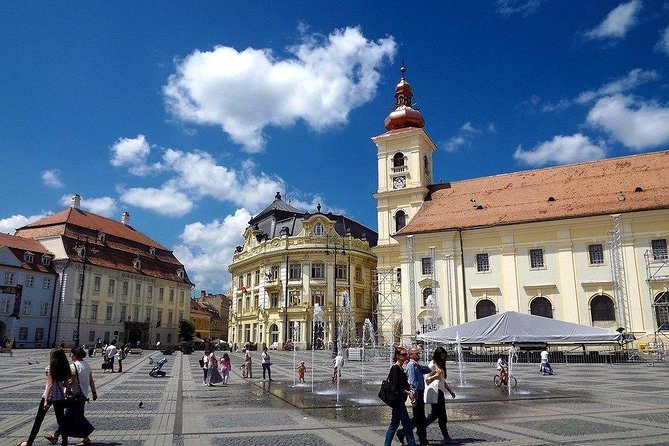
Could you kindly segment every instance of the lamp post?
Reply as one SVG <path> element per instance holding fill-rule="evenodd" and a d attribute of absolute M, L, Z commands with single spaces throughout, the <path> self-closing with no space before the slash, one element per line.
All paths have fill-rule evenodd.
<path fill-rule="evenodd" d="M 80 344 L 80 327 L 83 298 L 84 287 L 85 281 L 85 276 L 86 266 L 88 262 L 88 242 L 86 238 L 82 244 L 78 244 L 73 248 L 77 253 L 78 257 L 83 260 L 82 273 L 81 280 L 79 286 L 80 286 L 79 305 L 77 315 L 77 326 L 75 340 L 75 347 L 78 347 Z M 99 250 L 92 248 L 90 253 L 96 254 Z"/>
<path fill-rule="evenodd" d="M 333 279 L 334 278 L 333 286 L 334 302 L 334 338 L 332 356 L 333 358 L 337 356 L 339 351 L 338 344 L 339 337 L 338 336 L 337 311 L 337 254 L 347 255 L 344 246 L 344 239 L 342 236 L 342 242 L 341 247 L 338 247 L 336 241 L 336 234 L 333 238 L 333 246 L 330 248 L 329 233 L 326 237 L 326 250 L 325 254 L 328 256 L 331 248 L 334 255 Z"/>

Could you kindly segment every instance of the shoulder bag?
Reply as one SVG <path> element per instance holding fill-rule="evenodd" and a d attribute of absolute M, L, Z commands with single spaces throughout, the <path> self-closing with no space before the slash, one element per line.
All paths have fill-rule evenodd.
<path fill-rule="evenodd" d="M 400 392 L 396 388 L 390 381 L 390 372 L 386 380 L 382 381 L 378 396 L 385 404 L 392 407 L 396 405 L 400 402 Z"/>

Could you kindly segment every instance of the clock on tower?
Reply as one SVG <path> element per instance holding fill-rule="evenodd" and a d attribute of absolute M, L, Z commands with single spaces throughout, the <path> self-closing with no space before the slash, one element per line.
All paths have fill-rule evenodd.
<path fill-rule="evenodd" d="M 406 185 L 406 180 L 404 176 L 398 176 L 393 179 L 393 188 L 396 189 L 400 189 L 405 187 Z"/>

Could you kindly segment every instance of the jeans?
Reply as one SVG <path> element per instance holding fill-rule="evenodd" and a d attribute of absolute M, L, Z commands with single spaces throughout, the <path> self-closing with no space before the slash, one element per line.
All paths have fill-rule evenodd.
<path fill-rule="evenodd" d="M 52 404 L 55 412 L 58 427 L 56 432 L 67 432 L 69 426 L 66 425 L 65 410 L 63 405 L 63 401 L 59 400 L 55 400 Z M 68 436 L 64 434 L 61 436 L 62 441 L 61 446 L 67 446 L 68 442 Z"/>
<path fill-rule="evenodd" d="M 415 439 L 413 435 L 413 427 L 405 405 L 403 402 L 400 404 L 392 407 L 392 415 L 390 424 L 387 430 L 384 442 L 384 446 L 390 446 L 394 436 L 400 423 L 401 422 L 408 446 L 416 446 Z"/>
<path fill-rule="evenodd" d="M 426 421 L 426 427 L 436 420 L 438 420 L 439 427 L 444 438 L 445 439 L 449 438 L 447 427 L 447 417 L 445 405 L 445 396 L 442 390 L 439 390 L 438 395 L 438 399 L 437 403 L 431 405 L 431 412 Z"/>
<path fill-rule="evenodd" d="M 27 445 L 31 446 L 39 433 L 40 428 L 43 421 L 48 411 L 48 407 L 44 410 L 44 405 L 45 401 L 44 397 L 42 397 L 38 408 L 32 429 L 29 437 L 27 441 Z"/>
<path fill-rule="evenodd" d="M 411 420 L 412 423 L 416 428 L 417 435 L 420 443 L 427 443 L 427 432 L 426 434 L 427 427 L 427 423 L 425 413 L 424 390 L 420 390 L 416 389 L 415 392 L 415 398 L 416 402 L 412 408 L 413 416 Z"/>
<path fill-rule="evenodd" d="M 269 377 L 269 380 L 272 380 L 271 373 L 271 364 L 267 363 L 262 363 L 263 377 L 265 380 L 266 370 Z"/>

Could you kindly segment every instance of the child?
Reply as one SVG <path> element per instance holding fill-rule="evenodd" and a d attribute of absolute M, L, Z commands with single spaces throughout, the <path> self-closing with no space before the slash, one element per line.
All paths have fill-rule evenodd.
<path fill-rule="evenodd" d="M 335 383 L 337 382 L 339 377 L 341 377 L 341 369 L 344 363 L 344 359 L 340 352 L 339 352 L 335 358 L 334 357 L 333 364 L 333 371 L 332 382 Z"/>
<path fill-rule="evenodd" d="M 229 375 L 231 368 L 231 364 L 229 356 L 227 353 L 223 353 L 223 355 L 221 359 L 220 360 L 220 367 L 223 379 L 223 384 L 226 385 L 228 384 Z"/>
<path fill-rule="evenodd" d="M 305 375 L 306 369 L 305 362 L 301 361 L 297 368 L 298 382 L 305 382 Z"/>

